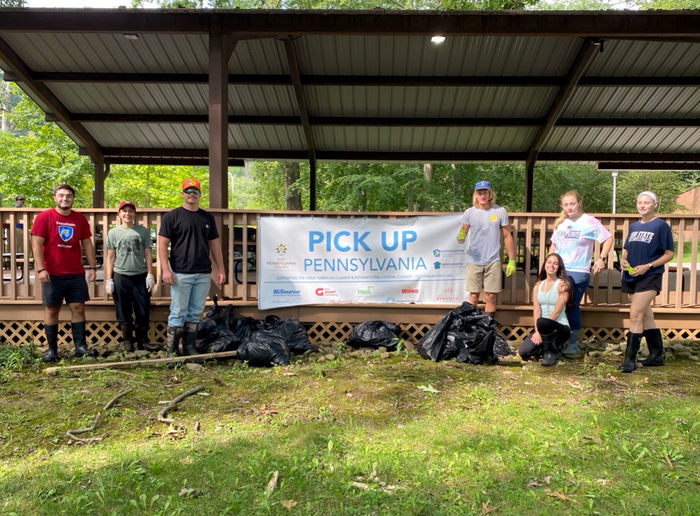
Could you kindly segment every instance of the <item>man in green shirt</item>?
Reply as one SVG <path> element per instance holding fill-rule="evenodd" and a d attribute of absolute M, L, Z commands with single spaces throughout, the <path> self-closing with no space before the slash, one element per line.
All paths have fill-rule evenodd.
<path fill-rule="evenodd" d="M 141 225 L 135 224 L 135 204 L 130 201 L 122 201 L 117 209 L 122 223 L 108 232 L 106 244 L 105 276 L 106 292 L 113 296 L 116 309 L 116 314 L 122 333 L 122 344 L 124 351 L 131 352 L 134 348 L 134 330 L 137 349 L 144 349 L 148 342 L 150 292 L 156 284 L 152 272 L 152 259 L 151 252 L 152 242 L 148 229 Z"/>

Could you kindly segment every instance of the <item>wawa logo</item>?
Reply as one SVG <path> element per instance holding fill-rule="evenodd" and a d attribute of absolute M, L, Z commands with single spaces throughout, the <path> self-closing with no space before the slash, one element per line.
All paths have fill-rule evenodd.
<path fill-rule="evenodd" d="M 402 294 L 419 294 L 419 289 L 415 288 L 402 288 L 401 291 Z"/>

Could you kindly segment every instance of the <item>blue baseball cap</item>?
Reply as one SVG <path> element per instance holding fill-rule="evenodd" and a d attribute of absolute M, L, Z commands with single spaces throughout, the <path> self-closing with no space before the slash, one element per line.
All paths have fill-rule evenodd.
<path fill-rule="evenodd" d="M 483 180 L 482 181 L 478 181 L 475 185 L 474 190 L 480 190 L 482 189 L 491 190 L 491 186 L 489 181 Z"/>

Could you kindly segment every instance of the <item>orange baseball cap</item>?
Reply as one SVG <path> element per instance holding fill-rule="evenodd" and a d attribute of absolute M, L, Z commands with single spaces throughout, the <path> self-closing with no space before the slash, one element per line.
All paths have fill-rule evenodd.
<path fill-rule="evenodd" d="M 200 181 L 195 178 L 186 178 L 182 183 L 182 191 L 184 191 L 189 188 L 193 188 L 198 190 L 201 191 L 201 188 Z"/>

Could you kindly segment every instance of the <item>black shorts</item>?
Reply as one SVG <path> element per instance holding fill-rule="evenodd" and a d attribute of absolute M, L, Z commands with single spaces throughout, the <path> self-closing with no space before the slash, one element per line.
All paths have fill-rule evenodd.
<path fill-rule="evenodd" d="M 651 275 L 646 275 L 638 278 L 636 277 L 630 277 L 630 279 L 622 278 L 621 285 L 621 292 L 631 294 L 646 291 L 655 290 L 657 294 L 660 292 L 662 284 L 662 274 L 653 274 Z"/>
<path fill-rule="evenodd" d="M 84 273 L 74 275 L 51 275 L 49 283 L 42 283 L 42 304 L 46 306 L 55 306 L 62 305 L 64 298 L 67 303 L 80 303 L 89 300 L 89 296 L 87 284 Z"/>

